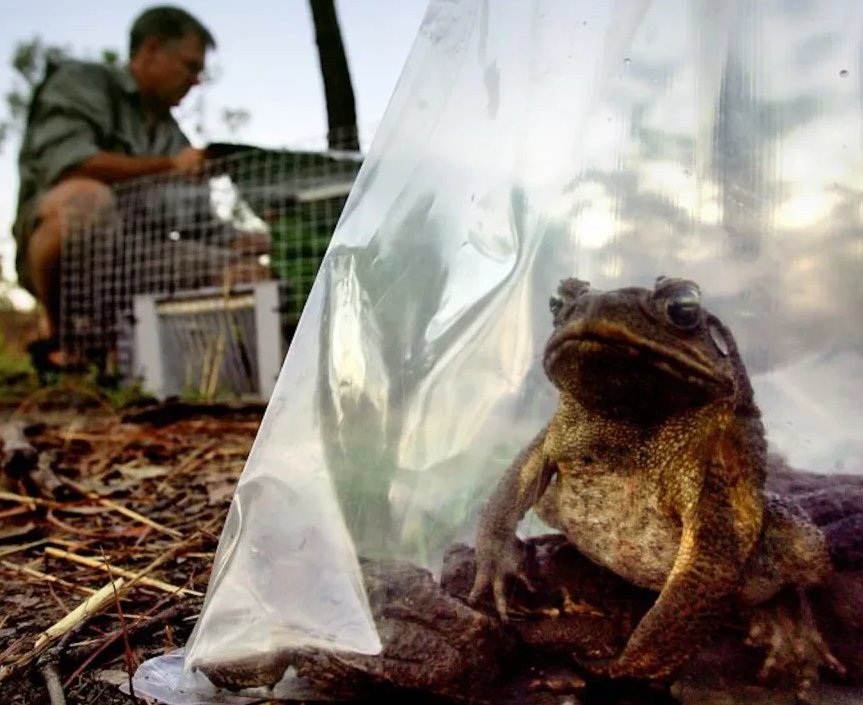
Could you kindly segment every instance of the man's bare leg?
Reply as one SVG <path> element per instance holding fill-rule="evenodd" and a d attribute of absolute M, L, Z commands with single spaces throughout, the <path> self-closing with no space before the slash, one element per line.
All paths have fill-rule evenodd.
<path fill-rule="evenodd" d="M 58 336 L 61 298 L 60 283 L 60 265 L 64 238 L 75 228 L 86 228 L 100 221 L 107 221 L 114 213 L 114 197 L 110 188 L 97 180 L 83 178 L 70 178 L 55 186 L 42 197 L 38 209 L 38 225 L 30 237 L 27 253 L 29 272 L 36 297 L 44 307 L 48 332 L 51 337 Z M 58 351 L 52 362 L 64 364 L 62 351 Z"/>

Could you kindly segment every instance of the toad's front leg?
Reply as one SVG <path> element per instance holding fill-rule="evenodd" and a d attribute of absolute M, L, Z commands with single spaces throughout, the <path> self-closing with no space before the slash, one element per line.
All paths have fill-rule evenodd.
<path fill-rule="evenodd" d="M 700 486 L 698 500 L 693 506 L 681 508 L 682 538 L 673 567 L 657 600 L 635 629 L 620 656 L 609 664 L 587 668 L 600 677 L 624 680 L 670 681 L 695 654 L 698 647 L 717 625 L 719 616 L 736 597 L 745 563 L 760 533 L 763 507 L 760 489 L 745 482 L 732 483 L 727 480 L 728 474 L 711 467 Z"/>
<path fill-rule="evenodd" d="M 529 582 L 522 567 L 523 547 L 516 535 L 517 526 L 527 511 L 542 496 L 557 468 L 548 458 L 544 448 L 548 432 L 546 428 L 541 431 L 510 466 L 491 496 L 479 522 L 476 543 L 476 577 L 468 599 L 470 603 L 475 604 L 487 588 L 491 585 L 494 602 L 501 619 L 507 620 L 508 611 L 505 590 L 507 577 L 514 576 L 530 588 Z"/>

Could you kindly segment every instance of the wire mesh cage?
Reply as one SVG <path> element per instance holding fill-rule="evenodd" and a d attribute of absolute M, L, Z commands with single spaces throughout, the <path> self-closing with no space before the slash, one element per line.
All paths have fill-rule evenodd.
<path fill-rule="evenodd" d="M 226 350 L 234 349 L 238 355 L 221 354 L 221 369 L 204 376 L 230 381 L 241 351 L 255 351 L 248 322 L 228 321 L 224 316 L 240 314 L 230 299 L 257 282 L 278 281 L 279 326 L 268 334 L 279 337 L 285 346 L 289 341 L 361 162 L 356 156 L 306 151 L 276 151 L 238 145 L 218 144 L 209 146 L 205 170 L 194 178 L 169 175 L 136 179 L 115 186 L 113 203 L 91 217 L 67 223 L 62 256 L 60 337 L 64 349 L 105 369 L 114 369 L 127 379 L 140 375 L 140 360 L 136 362 L 136 297 L 157 295 L 163 322 L 162 354 L 178 358 L 195 358 L 221 337 Z M 209 393 L 261 394 L 261 388 L 245 383 L 221 385 L 209 382 L 200 386 Z M 239 345 L 242 335 L 250 340 Z"/>

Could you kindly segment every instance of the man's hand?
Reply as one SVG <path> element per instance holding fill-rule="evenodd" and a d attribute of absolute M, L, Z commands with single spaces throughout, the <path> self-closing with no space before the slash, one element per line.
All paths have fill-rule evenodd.
<path fill-rule="evenodd" d="M 174 171 L 184 175 L 193 175 L 200 172 L 203 166 L 205 159 L 205 151 L 194 147 L 186 147 L 181 151 L 174 155 L 170 158 Z"/>

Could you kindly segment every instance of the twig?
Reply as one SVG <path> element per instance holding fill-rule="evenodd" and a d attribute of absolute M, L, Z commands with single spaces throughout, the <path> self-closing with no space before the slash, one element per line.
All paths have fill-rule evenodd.
<path fill-rule="evenodd" d="M 49 663 L 53 665 L 58 664 L 69 642 L 72 638 L 81 628 L 85 623 L 80 621 L 77 625 L 64 634 L 62 638 L 42 655 L 39 658 L 39 663 Z M 65 691 L 70 685 L 68 680 L 60 686 L 61 691 Z M 56 674 L 58 682 L 60 674 Z M 50 693 L 50 685 L 49 687 L 49 695 Z"/>
<path fill-rule="evenodd" d="M 14 640 L 4 651 L 0 652 L 0 663 L 4 663 L 10 655 L 16 652 L 19 646 L 28 640 L 28 636 L 24 635 Z M 8 669 L 4 666 L 0 666 L 0 683 L 9 674 L 5 673 Z"/>
<path fill-rule="evenodd" d="M 26 514 L 32 511 L 31 507 L 20 505 L 2 511 L 0 514 L 0 522 L 3 522 L 8 519 L 22 514 Z"/>
<path fill-rule="evenodd" d="M 107 440 L 112 440 L 115 434 L 115 429 L 111 428 L 103 433 L 96 433 L 83 431 L 75 429 L 60 432 L 59 436 L 67 445 L 74 441 L 82 441 L 93 444 L 104 442 Z"/>
<path fill-rule="evenodd" d="M 92 662 L 114 643 L 123 636 L 123 629 L 118 629 L 103 640 L 99 645 L 78 667 L 66 680 L 63 685 L 67 688 L 89 667 Z M 156 623 L 169 621 L 182 612 L 186 606 L 180 603 L 167 608 L 156 614 L 144 618 L 128 627 L 127 632 L 131 634 L 147 628 Z M 156 605 L 155 609 L 162 606 L 166 599 Z"/>
<path fill-rule="evenodd" d="M 36 641 L 33 651 L 41 651 L 54 640 L 66 633 L 83 621 L 100 610 L 112 597 L 115 590 L 119 590 L 125 581 L 122 577 L 112 580 L 95 593 L 87 598 L 69 613 L 44 631 Z"/>
<path fill-rule="evenodd" d="M 63 686 L 60 681 L 56 660 L 50 657 L 39 658 L 39 669 L 45 681 L 48 692 L 51 705 L 66 705 L 66 700 Z"/>
<path fill-rule="evenodd" d="M 202 536 L 202 532 L 206 530 L 209 526 L 208 524 L 193 535 L 176 544 L 154 559 L 131 579 L 128 585 L 123 589 L 128 589 L 140 578 L 148 574 L 161 565 L 174 557 L 187 547 L 199 542 Z M 184 594 L 202 597 L 204 593 L 184 588 Z M 215 517 L 214 522 L 220 521 L 220 517 Z"/>
<path fill-rule="evenodd" d="M 112 500 L 101 497 L 97 493 L 88 492 L 81 484 L 65 478 L 64 483 L 83 495 L 89 500 L 96 502 L 107 509 L 114 511 L 156 530 L 166 534 L 176 539 L 183 539 L 183 533 L 159 523 Z M 64 522 L 52 514 L 48 514 L 48 519 L 69 533 L 85 535 L 104 539 L 104 532 L 94 532 L 76 528 Z M 127 533 L 112 532 L 111 538 L 121 535 L 131 535 Z M 59 506 L 56 508 L 65 509 L 65 507 Z"/>
<path fill-rule="evenodd" d="M 102 608 L 111 597 L 115 589 L 122 588 L 123 580 L 119 578 L 105 586 L 95 594 L 90 596 L 64 617 L 42 633 L 31 650 L 9 665 L 0 666 L 0 683 L 39 657 L 58 639 L 69 633 Z"/>
<path fill-rule="evenodd" d="M 34 548 L 49 542 L 49 539 L 40 539 L 30 543 L 12 546 L 11 546 L 0 551 L 0 558 L 2 558 L 17 553 L 29 550 L 29 549 Z"/>
<path fill-rule="evenodd" d="M 133 700 L 137 700 L 133 683 L 132 674 L 136 666 L 134 656 L 129 642 L 127 626 L 125 616 L 122 609 L 118 592 L 115 588 L 113 593 L 116 610 L 120 621 L 120 631 L 122 635 L 124 644 L 124 655 L 128 680 L 128 684 L 130 691 L 130 695 Z M 108 559 L 103 552 L 103 559 L 106 564 L 110 566 Z"/>
<path fill-rule="evenodd" d="M 124 515 L 172 537 L 176 539 L 183 539 L 182 533 L 174 529 L 165 526 L 153 520 L 109 499 L 99 497 L 91 494 L 91 498 L 95 499 L 105 507 Z"/>
<path fill-rule="evenodd" d="M 187 457 L 183 459 L 182 463 L 168 473 L 156 487 L 156 493 L 162 493 L 170 486 L 170 482 L 176 481 L 177 477 L 193 470 L 198 464 L 202 464 L 206 462 L 212 453 L 216 451 L 220 445 L 221 440 L 215 440 L 198 448 L 190 453 Z"/>
<path fill-rule="evenodd" d="M 224 330 L 220 331 L 216 341 L 216 348 L 205 392 L 206 398 L 211 400 L 215 395 L 219 381 L 221 369 L 224 361 L 226 345 L 226 335 Z"/>
<path fill-rule="evenodd" d="M 110 574 L 127 578 L 133 583 L 139 583 L 174 594 L 183 595 L 202 596 L 203 593 L 186 588 L 179 587 L 153 578 L 146 577 L 144 573 L 147 569 L 137 573 L 119 567 L 111 566 L 100 560 L 61 550 L 51 547 L 45 547 L 45 553 L 50 556 L 60 558 L 105 571 Z"/>
<path fill-rule="evenodd" d="M 56 515 L 52 509 L 45 513 L 45 517 L 50 523 L 70 535 L 79 536 L 96 539 L 101 541 L 112 540 L 126 536 L 137 536 L 150 533 L 150 527 L 131 527 L 118 531 L 109 532 L 105 530 L 97 531 L 90 530 L 72 525 L 65 522 Z"/>
<path fill-rule="evenodd" d="M 27 566 L 18 565 L 9 561 L 1 560 L 0 565 L 9 569 L 38 579 L 47 582 L 59 585 L 91 595 L 97 591 L 88 587 L 79 585 L 42 572 Z"/>
<path fill-rule="evenodd" d="M 58 596 L 53 583 L 49 582 L 48 581 L 47 585 L 49 593 L 51 597 L 58 606 L 63 612 L 69 612 L 69 606 Z"/>
<path fill-rule="evenodd" d="M 0 500 L 22 503 L 31 506 L 34 511 L 37 506 L 55 507 L 62 506 L 55 502 L 51 501 L 4 491 L 0 491 Z"/>

